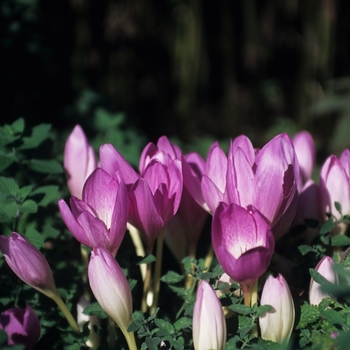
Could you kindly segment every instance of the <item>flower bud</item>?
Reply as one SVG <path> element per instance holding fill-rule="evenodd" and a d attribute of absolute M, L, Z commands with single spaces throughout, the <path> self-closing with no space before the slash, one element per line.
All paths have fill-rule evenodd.
<path fill-rule="evenodd" d="M 325 256 L 320 260 L 315 269 L 315 270 L 331 283 L 338 284 L 338 276 L 333 269 L 334 262 L 331 257 Z M 311 278 L 309 294 L 309 301 L 311 305 L 319 305 L 323 298 L 329 297 L 329 295 L 321 290 L 321 285 L 316 282 Z"/>
<path fill-rule="evenodd" d="M 261 336 L 263 339 L 273 341 L 279 343 L 288 342 L 293 328 L 295 317 L 294 303 L 287 283 L 283 276 L 280 273 L 275 279 L 271 274 L 266 281 L 262 292 L 261 301 L 261 305 L 272 305 L 272 310 L 259 317 L 259 323 L 261 332 Z"/>
<path fill-rule="evenodd" d="M 40 324 L 37 316 L 33 309 L 27 304 L 25 309 L 15 308 L 9 309 L 0 313 L 0 328 L 6 332 L 8 336 L 8 345 L 25 344 L 25 350 L 31 350 L 37 342 L 40 336 Z"/>
<path fill-rule="evenodd" d="M 206 281 L 202 280 L 199 285 L 197 291 L 193 314 L 193 330 L 192 328 L 194 349 L 197 350 L 207 350 L 212 349 L 219 350 L 224 348 L 226 341 L 226 326 L 225 319 L 221 304 L 212 287 Z"/>
<path fill-rule="evenodd" d="M 0 236 L 0 249 L 2 252 L 8 265 L 21 280 L 33 288 L 51 298 L 54 296 L 58 295 L 52 273 L 47 261 L 40 251 L 20 235 L 14 231 L 11 236 L 12 237 Z"/>

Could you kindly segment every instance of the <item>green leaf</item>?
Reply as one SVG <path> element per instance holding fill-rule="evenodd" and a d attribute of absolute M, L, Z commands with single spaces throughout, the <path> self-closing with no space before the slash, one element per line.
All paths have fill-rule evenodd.
<path fill-rule="evenodd" d="M 6 332 L 5 331 L 0 329 L 0 345 L 8 343 L 7 342 L 8 336 Z"/>
<path fill-rule="evenodd" d="M 154 255 L 150 254 L 148 255 L 139 262 L 138 261 L 137 265 L 144 264 L 148 264 L 153 262 L 157 260 L 156 259 Z"/>
<path fill-rule="evenodd" d="M 337 224 L 338 223 L 334 221 L 333 218 L 329 218 L 323 225 L 321 228 L 320 233 L 322 235 L 323 235 L 332 231 L 333 229 Z"/>
<path fill-rule="evenodd" d="M 14 158 L 12 154 L 11 156 L 0 155 L 0 172 L 4 170 L 10 165 L 14 162 Z"/>
<path fill-rule="evenodd" d="M 31 193 L 31 195 L 42 194 L 44 195 L 42 199 L 38 202 L 38 205 L 41 206 L 45 207 L 46 206 L 51 202 L 58 199 L 59 197 L 59 187 L 57 186 L 51 185 L 49 186 L 39 187 Z"/>
<path fill-rule="evenodd" d="M 340 203 L 336 201 L 335 202 L 334 204 L 337 211 L 338 211 L 341 216 L 342 214 L 342 208 Z"/>
<path fill-rule="evenodd" d="M 167 274 L 161 277 L 161 281 L 166 283 L 168 284 L 172 284 L 177 283 L 184 279 L 184 276 L 177 273 L 173 271 L 168 271 Z"/>
<path fill-rule="evenodd" d="M 31 228 L 25 232 L 25 236 L 27 240 L 31 243 L 37 248 L 39 249 L 43 247 L 44 242 L 44 238 L 36 229 L 32 228 Z"/>
<path fill-rule="evenodd" d="M 33 159 L 28 162 L 28 165 L 32 170 L 40 173 L 49 174 L 53 173 L 54 174 L 58 174 L 63 173 L 63 169 L 60 163 L 59 163 L 55 160 L 43 160 Z"/>
<path fill-rule="evenodd" d="M 263 315 L 268 312 L 272 311 L 273 309 L 271 305 L 262 305 L 257 308 L 256 316 L 259 317 Z"/>
<path fill-rule="evenodd" d="M 51 128 L 51 124 L 41 124 L 37 126 L 36 126 L 32 129 L 32 133 L 30 137 L 25 137 L 24 136 L 22 145 L 18 148 L 21 150 L 32 149 L 38 147 L 43 141 L 49 137 L 49 132 Z"/>
<path fill-rule="evenodd" d="M 19 189 L 19 194 L 22 200 L 26 199 L 30 192 L 32 191 L 33 187 L 32 185 L 27 185 L 29 186 L 25 186 Z"/>
<path fill-rule="evenodd" d="M 316 322 L 320 320 L 320 314 L 319 310 L 317 306 L 308 304 L 309 303 L 306 303 L 301 306 L 301 314 L 297 329 L 301 329 L 305 328 L 308 324 Z"/>
<path fill-rule="evenodd" d="M 146 344 L 149 350 L 158 350 L 158 345 L 160 344 L 161 340 L 159 337 L 156 337 L 152 338 L 147 338 L 145 341 Z"/>
<path fill-rule="evenodd" d="M 6 195 L 12 194 L 13 196 L 17 197 L 19 191 L 19 187 L 15 181 L 14 179 L 10 178 L 0 177 L 0 193 L 2 193 Z"/>
<path fill-rule="evenodd" d="M 300 245 L 298 248 L 298 249 L 303 256 L 312 251 L 313 251 L 313 248 L 308 245 Z"/>
<path fill-rule="evenodd" d="M 252 313 L 252 309 L 249 307 L 245 305 L 239 304 L 233 304 L 229 306 L 230 309 L 239 314 L 246 315 L 250 314 Z"/>
<path fill-rule="evenodd" d="M 14 133 L 23 133 L 24 129 L 25 123 L 23 118 L 19 118 L 11 124 L 11 127 Z"/>
<path fill-rule="evenodd" d="M 19 210 L 23 213 L 36 213 L 37 211 L 37 203 L 32 200 L 27 200 L 23 202 L 22 205 L 19 206 Z"/>
<path fill-rule="evenodd" d="M 344 255 L 343 259 L 341 263 L 343 267 L 348 268 L 350 267 L 350 249 L 347 249 L 346 252 L 345 257 Z"/>
<path fill-rule="evenodd" d="M 174 324 L 174 329 L 175 327 L 176 332 L 180 331 L 181 329 L 185 329 L 191 327 L 192 325 L 192 319 L 187 317 L 181 317 L 181 318 L 177 320 Z"/>
<path fill-rule="evenodd" d="M 92 315 L 102 319 L 108 318 L 108 315 L 96 301 L 95 303 L 93 303 L 84 309 L 83 314 L 88 315 Z"/>
<path fill-rule="evenodd" d="M 348 236 L 342 235 L 338 235 L 331 238 L 331 245 L 334 246 L 345 246 L 350 245 L 350 238 Z"/>
<path fill-rule="evenodd" d="M 330 284 L 330 282 L 314 269 L 310 268 L 309 271 L 311 276 L 314 280 L 317 283 L 321 285 L 328 284 Z"/>
<path fill-rule="evenodd" d="M 331 309 L 324 309 L 326 310 L 320 309 L 320 315 L 329 322 L 334 325 L 334 324 L 343 325 L 345 322 L 345 320 L 342 314 L 341 313 Z"/>
<path fill-rule="evenodd" d="M 175 331 L 174 327 L 168 322 L 162 319 L 155 319 L 155 322 L 156 326 L 167 331 L 169 334 L 173 334 Z"/>

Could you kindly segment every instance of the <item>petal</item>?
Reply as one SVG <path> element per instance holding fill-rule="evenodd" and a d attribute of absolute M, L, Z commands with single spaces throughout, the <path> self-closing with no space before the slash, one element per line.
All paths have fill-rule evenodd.
<path fill-rule="evenodd" d="M 228 158 L 229 157 L 233 158 L 239 147 L 243 152 L 251 168 L 252 168 L 255 161 L 255 151 L 253 146 L 249 138 L 244 135 L 241 135 L 237 137 L 232 141 L 231 139 L 228 155 L 229 154 Z"/>
<path fill-rule="evenodd" d="M 205 200 L 206 204 L 204 208 L 208 207 L 210 213 L 214 213 L 216 209 L 220 202 L 224 201 L 224 195 L 216 185 L 207 175 L 203 175 L 202 177 L 201 186 L 201 191 Z"/>
<path fill-rule="evenodd" d="M 109 230 L 111 226 L 112 215 L 116 199 L 116 196 L 119 186 L 118 182 L 105 171 L 102 169 L 98 168 L 90 175 L 86 182 L 84 186 L 83 193 L 83 200 L 91 206 L 95 211 L 97 215 L 106 225 Z"/>
<path fill-rule="evenodd" d="M 147 252 L 151 253 L 154 242 L 160 229 L 165 225 L 158 211 L 154 202 L 153 196 L 146 180 L 140 178 L 132 187 L 128 193 L 129 203 L 129 219 L 132 225 L 134 225 L 140 232 L 147 246 Z"/>
<path fill-rule="evenodd" d="M 100 156 L 101 168 L 108 172 L 112 177 L 115 177 L 116 173 L 119 173 L 120 177 L 127 185 L 136 182 L 139 176 L 129 163 L 125 159 L 111 144 L 103 144 L 100 148 Z"/>

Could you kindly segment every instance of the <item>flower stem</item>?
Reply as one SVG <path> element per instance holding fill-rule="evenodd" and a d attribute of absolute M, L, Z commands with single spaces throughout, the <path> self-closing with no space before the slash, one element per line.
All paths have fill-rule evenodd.
<path fill-rule="evenodd" d="M 164 234 L 164 228 L 162 228 L 159 233 L 158 235 L 157 242 L 157 247 L 155 269 L 153 284 L 153 300 L 152 305 L 150 311 L 151 315 L 154 312 L 157 306 L 158 302 L 160 286 L 160 280 L 163 250 Z"/>
<path fill-rule="evenodd" d="M 258 278 L 254 283 L 251 289 L 250 294 L 250 304 L 251 308 L 256 302 L 257 304 L 257 298 L 258 282 Z M 256 324 L 252 329 L 251 332 L 253 336 L 257 338 L 258 336 L 258 329 Z"/>
<path fill-rule="evenodd" d="M 137 350 L 137 348 L 135 340 L 134 333 L 132 332 L 123 331 L 123 333 L 126 339 L 129 349 L 130 350 Z"/>
<path fill-rule="evenodd" d="M 135 227 L 128 223 L 127 228 L 130 234 L 133 244 L 134 244 L 137 256 L 145 257 L 145 252 L 141 238 L 139 232 Z M 146 272 L 146 268 L 145 264 L 140 264 L 140 270 L 143 282 L 144 280 L 145 282 Z"/>
<path fill-rule="evenodd" d="M 113 350 L 115 347 L 115 340 L 116 336 L 115 321 L 110 317 L 108 317 L 108 345 L 109 349 Z"/>
<path fill-rule="evenodd" d="M 66 305 L 58 294 L 57 295 L 53 294 L 54 295 L 50 295 L 50 297 L 58 306 L 61 310 L 67 320 L 69 324 L 75 332 L 80 333 L 79 327 L 78 326 L 75 320 L 72 315 L 68 309 Z"/>
<path fill-rule="evenodd" d="M 141 309 L 142 312 L 147 312 L 148 307 L 147 302 L 147 297 L 150 290 L 151 274 L 151 263 L 150 263 L 148 264 L 147 264 L 145 277 L 144 281 L 143 292 L 142 302 Z"/>

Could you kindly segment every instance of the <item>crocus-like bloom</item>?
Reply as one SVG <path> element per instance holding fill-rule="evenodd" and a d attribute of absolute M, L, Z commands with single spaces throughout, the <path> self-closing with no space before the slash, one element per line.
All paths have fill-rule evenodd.
<path fill-rule="evenodd" d="M 0 236 L 0 249 L 3 254 L 8 265 L 21 280 L 33 288 L 51 298 L 54 296 L 58 295 L 51 270 L 47 261 L 40 251 L 20 235 L 14 231 L 10 237 Z"/>
<path fill-rule="evenodd" d="M 196 300 L 194 305 L 193 318 L 193 329 L 192 327 L 194 350 L 207 350 L 212 349 L 219 350 L 224 349 L 226 341 L 226 326 L 225 319 L 221 304 L 212 287 L 206 281 L 202 280 L 199 284 L 196 295 Z"/>
<path fill-rule="evenodd" d="M 350 188 L 349 179 L 340 160 L 335 156 L 331 155 L 326 160 L 321 169 L 320 176 L 320 196 L 322 213 L 326 219 L 326 213 L 333 214 L 338 220 L 341 216 L 335 207 L 335 202 L 339 202 L 341 204 L 342 214 L 350 214 Z"/>
<path fill-rule="evenodd" d="M 300 170 L 300 181 L 301 179 L 300 185 L 303 185 L 307 180 L 311 179 L 312 173 L 315 166 L 316 160 L 316 150 L 315 146 L 314 141 L 310 133 L 306 131 L 301 131 L 296 134 L 293 138 L 293 142 L 296 154 L 299 162 Z"/>
<path fill-rule="evenodd" d="M 261 332 L 261 336 L 263 339 L 273 341 L 279 343 L 283 343 L 288 342 L 292 331 L 295 319 L 295 312 L 293 299 L 287 283 L 283 276 L 280 273 L 275 279 L 271 274 L 266 281 L 262 293 L 260 305 L 271 305 L 273 309 L 259 318 L 259 323 Z"/>
<path fill-rule="evenodd" d="M 9 309 L 0 313 L 0 328 L 6 332 L 8 336 L 8 345 L 24 344 L 26 350 L 31 350 L 37 342 L 40 336 L 40 324 L 37 316 L 34 310 L 27 304 L 25 309 L 15 308 Z"/>
<path fill-rule="evenodd" d="M 284 234 L 292 222 L 294 218 L 297 207 L 297 186 L 299 175 L 299 166 L 293 145 L 288 135 L 284 133 L 275 137 L 260 150 L 257 155 L 253 147 L 248 138 L 243 135 L 236 138 L 231 144 L 228 156 L 227 185 L 227 194 L 230 202 L 236 203 L 244 207 L 253 206 L 265 217 L 270 224 L 274 233 L 275 239 L 277 239 Z M 278 221 L 282 221 L 283 225 Z"/>
<path fill-rule="evenodd" d="M 319 262 L 316 267 L 315 270 L 331 283 L 338 284 L 338 275 L 333 269 L 334 262 L 333 262 L 332 258 L 328 256 L 324 256 Z M 311 305 L 317 305 L 321 302 L 323 298 L 329 297 L 329 295 L 321 290 L 321 285 L 316 282 L 311 278 L 309 293 L 309 300 Z"/>
<path fill-rule="evenodd" d="M 244 293 L 249 292 L 254 282 L 266 271 L 271 259 L 274 249 L 274 238 L 270 226 L 264 218 L 258 211 L 251 207 L 247 210 L 234 203 L 229 206 L 221 202 L 214 214 L 212 225 L 212 243 L 217 258 L 223 269 L 232 279 L 240 284 Z"/>
<path fill-rule="evenodd" d="M 86 181 L 83 190 L 83 199 L 81 200 L 76 197 L 72 197 L 70 202 L 71 206 L 71 211 L 63 199 L 58 202 L 60 212 L 67 227 L 76 239 L 83 244 L 91 248 L 98 247 L 104 247 L 114 255 L 116 254 L 123 239 L 126 230 L 128 205 L 127 192 L 126 187 L 123 181 L 112 177 L 104 169 L 97 168 L 89 177 Z"/>
<path fill-rule="evenodd" d="M 129 285 L 124 275 L 122 270 L 110 252 L 103 248 L 94 248 L 92 252 L 88 268 L 88 272 L 89 280 L 92 291 L 98 302 L 106 312 L 118 325 L 126 338 L 129 345 L 129 349 L 136 349 L 136 347 L 133 333 L 128 333 L 127 329 L 132 319 L 132 297 Z"/>
<path fill-rule="evenodd" d="M 96 167 L 96 156 L 85 135 L 82 129 L 79 125 L 76 125 L 66 142 L 64 152 L 64 167 L 66 174 L 68 187 L 72 196 L 75 196 L 80 199 L 82 198 L 82 190 L 86 179 Z"/>
<path fill-rule="evenodd" d="M 129 222 L 139 230 L 145 243 L 147 252 L 151 254 L 156 237 L 160 230 L 167 224 L 177 211 L 180 203 L 183 185 L 181 161 L 178 159 L 174 159 L 176 150 L 174 150 L 165 137 L 161 137 L 156 147 L 154 144 L 147 145 L 140 159 L 140 175 L 138 175 L 121 155 L 110 145 L 106 144 L 101 146 L 100 150 L 101 166 L 112 176 L 119 175 L 127 185 L 128 190 L 129 208 Z M 172 149 L 174 153 L 170 154 L 169 153 Z"/>

